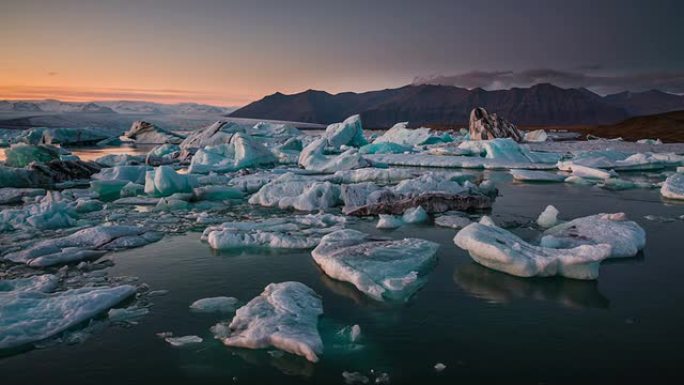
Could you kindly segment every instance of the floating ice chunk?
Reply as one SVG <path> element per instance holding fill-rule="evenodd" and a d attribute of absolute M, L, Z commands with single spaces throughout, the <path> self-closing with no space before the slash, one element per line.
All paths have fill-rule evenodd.
<path fill-rule="evenodd" d="M 407 209 L 404 213 L 402 217 L 403 222 L 410 224 L 416 224 L 426 222 L 429 218 L 427 212 L 420 206 L 415 207 Z"/>
<path fill-rule="evenodd" d="M 395 229 L 400 227 L 404 225 L 404 221 L 399 217 L 393 215 L 381 214 L 380 213 L 378 223 L 376 224 L 376 228 L 381 229 Z"/>
<path fill-rule="evenodd" d="M 463 228 L 473 222 L 470 219 L 464 216 L 460 215 L 443 215 L 435 218 L 435 224 L 442 227 L 447 227 L 455 229 L 459 229 Z"/>
<path fill-rule="evenodd" d="M 129 130 L 124 133 L 121 137 L 122 140 L 129 141 L 133 141 L 139 144 L 157 144 L 170 143 L 177 144 L 182 142 L 186 138 L 183 136 L 163 129 L 153 124 L 142 121 L 134 121 Z"/>
<path fill-rule="evenodd" d="M 13 262 L 29 264 L 29 266 L 42 267 L 58 264 L 69 263 L 101 256 L 105 251 L 142 246 L 146 244 L 158 241 L 162 235 L 156 232 L 150 231 L 140 227 L 130 226 L 108 226 L 102 225 L 84 229 L 63 237 L 41 241 L 23 250 L 6 254 L 4 258 Z"/>
<path fill-rule="evenodd" d="M 446 365 L 442 363 L 438 363 L 434 365 L 434 368 L 436 372 L 440 372 L 446 369 Z"/>
<path fill-rule="evenodd" d="M 298 161 L 299 165 L 307 170 L 323 173 L 333 173 L 340 170 L 349 170 L 367 167 L 371 165 L 361 154 L 354 149 L 350 149 L 338 155 L 326 155 L 325 150 L 329 143 L 327 138 L 323 137 L 315 140 L 305 147 L 300 154 Z"/>
<path fill-rule="evenodd" d="M 28 277 L 29 278 L 18 278 L 14 279 L 0 280 L 0 296 L 6 292 L 30 291 L 47 293 L 56 289 L 58 285 L 59 280 L 57 276 L 50 274 L 45 274 Z"/>
<path fill-rule="evenodd" d="M 512 175 L 514 180 L 518 181 L 531 182 L 563 182 L 566 177 L 555 173 L 544 171 L 523 170 L 517 169 L 511 169 L 510 172 Z"/>
<path fill-rule="evenodd" d="M 429 128 L 425 128 L 407 129 L 408 122 L 402 122 L 396 124 L 388 130 L 381 136 L 375 139 L 373 143 L 375 145 L 385 143 L 390 143 L 408 148 L 421 145 L 441 142 L 450 140 L 442 140 L 442 138 L 431 133 Z"/>
<path fill-rule="evenodd" d="M 363 130 L 360 115 L 353 115 L 344 120 L 343 122 L 331 124 L 327 127 L 324 136 L 327 140 L 330 146 L 337 148 L 341 147 L 343 145 L 358 147 L 365 145 L 367 142 L 363 135 Z"/>
<path fill-rule="evenodd" d="M 628 220 L 624 213 L 616 213 L 612 214 L 599 214 L 575 219 L 555 226 L 545 231 L 540 244 L 545 247 L 562 248 L 570 248 L 583 245 L 608 244 L 612 247 L 608 257 L 632 257 L 645 247 L 646 239 L 645 231 L 635 222 Z"/>
<path fill-rule="evenodd" d="M 616 175 L 615 173 L 599 169 L 581 165 L 575 164 L 568 164 L 569 171 L 572 171 L 573 176 L 582 178 L 587 179 L 608 179 Z"/>
<path fill-rule="evenodd" d="M 90 183 L 90 189 L 98 195 L 101 200 L 107 201 L 111 201 L 119 198 L 124 187 L 131 182 L 124 180 L 115 180 L 92 180 Z"/>
<path fill-rule="evenodd" d="M 380 240 L 355 230 L 346 229 L 334 232 L 323 237 L 320 243 L 312 252 L 313 258 L 326 274 L 335 279 L 351 283 L 362 292 L 377 300 L 406 300 L 422 285 L 423 281 L 419 276 L 427 272 L 436 260 L 435 255 L 439 245 L 433 242 L 414 238 L 407 238 L 400 240 Z"/>
<path fill-rule="evenodd" d="M 277 163 L 277 160 L 273 153 L 257 141 L 247 134 L 241 133 L 236 133 L 231 138 L 229 142 L 216 145 L 203 147 L 196 152 L 191 161 L 189 171 L 193 173 L 224 172 L 239 170 L 245 168 L 265 165 Z"/>
<path fill-rule="evenodd" d="M 149 309 L 144 307 L 140 307 L 132 306 L 133 307 L 121 308 L 113 308 L 108 311 L 108 319 L 112 322 L 119 322 L 134 323 L 138 319 L 149 313 Z"/>
<path fill-rule="evenodd" d="M 557 216 L 559 212 L 554 206 L 548 205 L 545 209 L 539 216 L 536 221 L 539 226 L 543 228 L 550 228 L 556 225 L 558 221 Z"/>
<path fill-rule="evenodd" d="M 148 166 L 117 166 L 110 168 L 104 168 L 98 173 L 92 175 L 92 179 L 107 181 L 116 180 L 130 182 L 140 184 L 144 183 L 146 172 L 152 170 L 152 168 Z"/>
<path fill-rule="evenodd" d="M 291 208 L 302 211 L 314 211 L 326 209 L 336 206 L 340 201 L 340 186 L 327 182 L 319 182 L 299 177 L 294 174 L 288 173 L 265 185 L 256 193 L 251 196 L 249 200 L 249 204 L 256 204 L 267 207 L 278 207 L 282 209 Z"/>
<path fill-rule="evenodd" d="M 455 244 L 461 248 L 468 251 L 473 260 L 487 267 L 513 275 L 523 277 L 560 275 L 565 277 L 579 279 L 594 279 L 598 277 L 600 261 L 610 256 L 611 246 L 607 244 L 591 245 L 584 245 L 569 249 L 557 249 L 535 246 L 527 243 L 515 235 L 496 226 L 473 223 L 458 232 L 454 239 Z"/>
<path fill-rule="evenodd" d="M 359 148 L 359 153 L 364 154 L 401 154 L 409 152 L 414 152 L 412 148 L 395 143 L 391 142 L 383 142 L 379 143 L 374 143 L 365 145 Z"/>
<path fill-rule="evenodd" d="M 538 130 L 529 131 L 524 134 L 524 140 L 527 142 L 543 142 L 547 141 L 548 137 L 546 131 L 542 129 L 538 129 Z"/>
<path fill-rule="evenodd" d="M 219 297 L 214 297 L 204 298 L 197 300 L 190 305 L 190 310 L 197 312 L 208 313 L 212 312 L 229 313 L 235 311 L 235 308 L 238 302 L 238 299 L 233 297 L 217 296 Z"/>
<path fill-rule="evenodd" d="M 214 185 L 205 186 L 197 187 L 193 189 L 193 195 L 194 199 L 199 200 L 221 201 L 235 199 L 242 199 L 244 195 L 241 190 L 234 187 L 226 186 Z"/>
<path fill-rule="evenodd" d="M 503 139 L 479 140 L 464 141 L 458 147 L 463 150 L 468 150 L 473 156 L 484 156 L 485 158 L 514 163 L 556 163 L 559 159 L 559 155 L 552 153 L 536 153 L 529 151 L 525 145 L 521 145 L 509 138 Z"/>
<path fill-rule="evenodd" d="M 131 165 L 139 165 L 144 164 L 145 160 L 144 156 L 125 154 L 110 154 L 100 157 L 95 160 L 96 163 L 108 167 L 122 166 Z"/>
<path fill-rule="evenodd" d="M 166 342 L 175 347 L 181 347 L 194 344 L 202 343 L 203 339 L 199 336 L 189 335 L 190 336 L 174 337 L 166 337 L 165 340 Z"/>
<path fill-rule="evenodd" d="M 485 226 L 491 226 L 496 227 L 496 224 L 491 217 L 487 215 L 483 215 L 480 219 L 478 223 Z"/>
<path fill-rule="evenodd" d="M 144 193 L 144 185 L 142 184 L 138 184 L 130 182 L 123 186 L 119 192 L 119 193 L 122 198 L 131 197 L 135 197 Z"/>
<path fill-rule="evenodd" d="M 175 193 L 191 193 L 196 181 L 192 175 L 182 174 L 178 174 L 170 166 L 160 166 L 146 173 L 145 182 L 145 193 L 151 195 L 159 197 L 169 196 Z"/>
<path fill-rule="evenodd" d="M 16 347 L 43 340 L 81 323 L 103 312 L 127 298 L 133 295 L 136 291 L 135 287 L 128 285 L 114 287 L 95 287 L 70 290 L 53 294 L 47 294 L 33 291 L 29 292 L 24 291 L 0 293 L 0 348 L 4 349 Z"/>
<path fill-rule="evenodd" d="M 249 129 L 248 128 L 248 133 L 253 136 L 269 138 L 279 138 L 283 137 L 288 138 L 303 135 L 302 132 L 295 127 L 289 124 L 283 123 L 259 122 Z"/>
<path fill-rule="evenodd" d="M 681 167 L 677 167 L 676 171 L 678 172 L 676 173 L 680 173 L 684 174 L 684 166 L 679 166 Z"/>
<path fill-rule="evenodd" d="M 410 170 L 398 168 L 389 168 L 385 169 L 381 168 L 364 168 L 360 169 L 337 171 L 327 179 L 331 182 L 341 184 L 346 184 L 368 182 L 373 182 L 382 185 L 388 185 L 397 183 L 403 180 L 410 179 L 417 177 L 419 173 Z"/>
<path fill-rule="evenodd" d="M 369 383 L 369 378 L 363 374 L 359 372 L 355 372 L 343 371 L 342 376 L 346 384 L 352 385 L 357 384 L 365 384 Z"/>
<path fill-rule="evenodd" d="M 229 143 L 234 134 L 239 133 L 245 133 L 250 128 L 247 126 L 238 124 L 234 122 L 218 121 L 210 125 L 195 131 L 188 135 L 184 141 L 180 144 L 181 149 L 193 153 L 198 149 L 208 146 L 214 146 L 226 143 Z"/>
<path fill-rule="evenodd" d="M 668 177 L 663 184 L 660 190 L 661 195 L 666 198 L 680 200 L 684 199 L 684 173 L 679 172 Z"/>
<path fill-rule="evenodd" d="M 16 209 L 5 209 L 0 212 L 0 231 L 8 231 L 22 229 L 40 229 L 38 230 L 65 228 L 76 225 L 78 215 L 73 207 L 67 201 L 63 200 L 59 192 L 49 191 L 44 198 L 41 199 L 39 203 L 29 205 Z"/>
<path fill-rule="evenodd" d="M 18 143 L 5 150 L 5 165 L 12 167 L 24 167 L 33 162 L 40 162 L 44 163 L 55 159 L 59 159 L 61 152 L 57 147 L 46 145 L 33 145 L 22 143 Z"/>
<path fill-rule="evenodd" d="M 270 283 L 261 294 L 239 309 L 229 326 L 230 334 L 222 340 L 225 345 L 245 348 L 258 349 L 273 347 L 294 354 L 302 356 L 312 362 L 318 362 L 318 356 L 323 352 L 323 344 L 317 329 L 318 318 L 323 312 L 321 299 L 312 289 L 299 282 Z"/>
<path fill-rule="evenodd" d="M 46 194 L 46 190 L 41 188 L 22 188 L 7 187 L 3 188 L 0 188 L 0 205 L 8 205 L 13 204 L 22 203 L 24 198 L 36 197 L 37 196 L 42 196 Z"/>
<path fill-rule="evenodd" d="M 354 324 L 351 328 L 350 333 L 350 340 L 352 343 L 356 342 L 359 338 L 361 334 L 361 328 L 358 324 Z"/>
<path fill-rule="evenodd" d="M 204 230 L 202 239 L 207 241 L 213 249 L 223 250 L 240 247 L 302 248 L 312 248 L 316 246 L 323 235 L 342 228 L 346 221 L 344 217 L 327 214 L 314 214 L 316 215 L 295 216 L 284 218 L 273 218 L 262 221 L 227 222 L 217 226 L 211 226 Z"/>

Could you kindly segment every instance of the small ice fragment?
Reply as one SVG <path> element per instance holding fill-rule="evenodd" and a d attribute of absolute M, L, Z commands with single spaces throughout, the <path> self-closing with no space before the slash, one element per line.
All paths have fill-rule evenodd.
<path fill-rule="evenodd" d="M 369 378 L 361 373 L 359 372 L 353 372 L 343 371 L 342 375 L 346 384 L 366 384 L 369 382 Z"/>
<path fill-rule="evenodd" d="M 435 371 L 440 372 L 446 369 L 446 365 L 440 362 L 438 364 L 437 362 L 434 366 Z"/>
<path fill-rule="evenodd" d="M 548 205 L 545 209 L 539 216 L 537 220 L 538 225 L 543 228 L 548 228 L 552 227 L 556 225 L 558 221 L 557 216 L 559 212 L 554 206 Z"/>
<path fill-rule="evenodd" d="M 350 334 L 350 338 L 351 342 L 356 342 L 360 336 L 361 332 L 361 329 L 359 325 L 357 324 L 356 324 L 352 326 Z"/>
<path fill-rule="evenodd" d="M 193 335 L 177 337 L 169 337 L 165 338 L 165 341 L 173 346 L 180 347 L 191 344 L 203 343 L 203 338 Z"/>
<path fill-rule="evenodd" d="M 235 311 L 235 307 L 238 301 L 237 298 L 231 297 L 220 296 L 214 297 L 205 298 L 197 300 L 190 305 L 190 309 L 196 312 L 218 312 L 227 313 Z"/>
<path fill-rule="evenodd" d="M 403 214 L 402 219 L 405 223 L 414 224 L 422 223 L 428 221 L 428 214 L 421 206 L 417 206 L 417 207 L 406 209 Z"/>
<path fill-rule="evenodd" d="M 379 219 L 376 228 L 381 229 L 395 229 L 400 227 L 405 223 L 402 219 L 398 217 L 393 215 L 383 214 L 379 214 Z"/>
<path fill-rule="evenodd" d="M 140 308 L 133 306 L 134 307 L 122 308 L 114 308 L 109 310 L 108 315 L 109 320 L 113 322 L 134 322 L 134 320 L 139 318 L 149 313 L 149 308 Z"/>
<path fill-rule="evenodd" d="M 482 216 L 479 222 L 479 224 L 481 224 L 487 226 L 493 226 L 495 227 L 496 225 L 492 218 L 490 216 L 486 215 Z"/>

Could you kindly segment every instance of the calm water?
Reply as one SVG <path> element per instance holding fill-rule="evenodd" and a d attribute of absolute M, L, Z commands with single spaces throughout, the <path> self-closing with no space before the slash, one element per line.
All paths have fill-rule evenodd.
<path fill-rule="evenodd" d="M 159 243 L 111 255 L 116 264 L 109 274 L 138 276 L 153 289 L 168 289 L 169 295 L 153 298 L 152 311 L 133 327 L 108 327 L 81 344 L 57 346 L 0 359 L 1 384 L 67 383 L 72 384 L 131 384 L 135 383 L 200 384 L 252 383 L 256 384 L 343 383 L 342 371 L 388 371 L 392 383 L 535 384 L 683 383 L 680 366 L 684 360 L 684 286 L 681 279 L 684 272 L 684 221 L 662 222 L 645 220 L 644 215 L 675 217 L 684 214 L 684 205 L 664 204 L 657 191 L 638 190 L 613 192 L 573 185 L 513 185 L 505 181 L 493 211 L 494 220 L 503 225 L 533 220 L 548 203 L 557 206 L 563 219 L 603 212 L 624 211 L 646 229 L 648 239 L 645 251 L 640 257 L 603 263 L 597 283 L 560 279 L 521 279 L 492 271 L 473 263 L 452 241 L 455 231 L 431 226 L 408 226 L 396 231 L 375 231 L 374 222 L 362 221 L 353 227 L 395 238 L 415 236 L 440 242 L 439 263 L 429 275 L 428 283 L 407 304 L 393 305 L 372 302 L 351 286 L 327 278 L 313 262 L 308 252 L 274 251 L 246 251 L 217 254 L 199 240 L 199 232 L 167 237 Z M 272 357 L 266 352 L 228 348 L 213 340 L 208 327 L 231 316 L 194 314 L 187 307 L 197 298 L 222 295 L 235 296 L 246 302 L 260 293 L 269 282 L 300 280 L 322 295 L 325 313 L 318 324 L 327 350 L 315 366 L 295 356 Z M 363 350 L 353 351 L 335 346 L 338 328 L 357 323 L 361 326 Z M 170 330 L 177 335 L 195 334 L 205 338 L 204 344 L 174 349 L 154 334 Z M 523 227 L 516 232 L 530 241 L 538 234 Z M 439 361 L 448 367 L 438 374 L 432 368 Z M 507 179 L 504 173 L 494 173 L 494 179 Z"/>

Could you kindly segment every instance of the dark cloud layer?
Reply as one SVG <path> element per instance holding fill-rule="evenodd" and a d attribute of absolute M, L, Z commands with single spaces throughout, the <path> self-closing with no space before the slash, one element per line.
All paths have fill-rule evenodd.
<path fill-rule="evenodd" d="M 599 93 L 604 94 L 626 91 L 641 91 L 654 89 L 674 93 L 684 93 L 684 71 L 672 72 L 653 72 L 626 74 L 596 74 L 591 70 L 602 69 L 600 65 L 590 65 L 578 70 L 568 71 L 549 69 L 535 69 L 520 71 L 473 71 L 455 75 L 437 75 L 426 77 L 418 77 L 414 79 L 414 84 L 432 84 L 451 85 L 470 89 L 480 87 L 487 90 L 502 89 L 508 89 L 514 87 L 528 87 L 535 84 L 544 83 L 550 83 L 565 88 L 587 88 Z"/>

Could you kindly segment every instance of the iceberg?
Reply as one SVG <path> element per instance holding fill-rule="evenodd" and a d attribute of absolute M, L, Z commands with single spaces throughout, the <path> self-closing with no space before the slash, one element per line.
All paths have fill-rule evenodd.
<path fill-rule="evenodd" d="M 241 125 L 234 122 L 218 121 L 210 125 L 199 130 L 194 131 L 185 138 L 180 145 L 181 150 L 193 154 L 199 149 L 209 146 L 214 146 L 230 142 L 233 135 L 237 133 L 244 133 L 248 131 L 248 126 Z"/>
<path fill-rule="evenodd" d="M 380 213 L 379 218 L 375 228 L 382 229 L 395 229 L 400 227 L 404 225 L 404 221 L 399 217 L 393 215 L 381 214 Z"/>
<path fill-rule="evenodd" d="M 406 209 L 402 217 L 404 223 L 412 224 L 416 224 L 426 222 L 429 218 L 427 212 L 420 206 L 416 206 L 418 207 L 410 208 Z"/>
<path fill-rule="evenodd" d="M 30 198 L 38 196 L 42 196 L 46 194 L 46 190 L 41 188 L 22 188 L 7 187 L 3 188 L 0 188 L 0 205 L 9 205 L 21 203 L 23 202 L 25 198 Z"/>
<path fill-rule="evenodd" d="M 266 184 L 257 192 L 250 197 L 249 203 L 269 207 L 277 207 L 282 209 L 286 209 L 290 208 L 301 211 L 315 211 L 322 210 L 334 207 L 340 203 L 340 186 L 329 182 L 320 182 L 304 179 L 291 173 L 287 173 L 275 180 Z"/>
<path fill-rule="evenodd" d="M 566 176 L 560 175 L 552 172 L 542 171 L 525 170 L 515 169 L 511 169 L 510 171 L 515 181 L 528 182 L 563 182 L 566 178 Z"/>
<path fill-rule="evenodd" d="M 493 159 L 503 163 L 514 164 L 537 163 L 556 163 L 560 158 L 560 154 L 550 153 L 531 152 L 525 145 L 522 145 L 509 138 L 504 139 L 478 140 L 463 141 L 459 144 L 458 148 L 464 151 L 468 151 L 472 156 L 483 156 L 487 159 Z M 524 169 L 528 167 L 519 167 Z"/>
<path fill-rule="evenodd" d="M 166 143 L 179 144 L 186 138 L 184 136 L 163 129 L 153 124 L 143 121 L 134 121 L 129 130 L 122 135 L 121 139 L 125 141 L 133 141 L 139 144 L 162 144 Z"/>
<path fill-rule="evenodd" d="M 139 247 L 160 240 L 163 235 L 140 227 L 116 225 L 111 226 L 101 225 L 80 230 L 72 234 L 58 238 L 40 241 L 22 250 L 5 254 L 4 259 L 18 263 L 23 263 L 33 267 L 45 267 L 60 264 L 77 262 L 86 259 L 98 258 L 107 251 L 128 248 Z"/>
<path fill-rule="evenodd" d="M 377 239 L 356 230 L 344 229 L 329 234 L 323 237 L 320 243 L 312 252 L 313 259 L 327 275 L 335 279 L 351 283 L 359 290 L 375 300 L 406 301 L 417 290 L 421 287 L 424 281 L 422 277 L 435 263 L 438 244 L 421 239 L 407 238 L 400 240 Z"/>
<path fill-rule="evenodd" d="M 45 163 L 54 160 L 59 159 L 62 153 L 59 148 L 47 145 L 33 145 L 22 143 L 18 143 L 10 146 L 10 148 L 4 150 L 5 152 L 5 165 L 11 167 L 26 167 L 32 162 L 36 162 Z"/>
<path fill-rule="evenodd" d="M 450 140 L 432 134 L 430 129 L 424 127 L 413 129 L 407 129 L 408 122 L 402 122 L 396 124 L 380 136 L 373 141 L 373 145 L 379 145 L 384 144 L 389 145 L 385 148 L 392 148 L 396 149 L 403 148 L 410 150 L 415 146 L 450 141 Z M 382 152 L 368 152 L 371 153 L 391 153 L 388 151 L 384 151 Z M 400 153 L 398 152 L 390 152 L 393 153 Z M 383 147 L 375 147 L 379 148 Z"/>
<path fill-rule="evenodd" d="M 554 206 L 548 205 L 545 209 L 539 216 L 536 222 L 540 227 L 545 228 L 550 228 L 556 225 L 558 222 L 557 216 L 559 212 Z"/>
<path fill-rule="evenodd" d="M 327 141 L 328 145 L 335 148 L 339 148 L 344 145 L 355 147 L 359 147 L 368 143 L 364 137 L 360 115 L 354 115 L 349 117 L 342 122 L 328 125 L 323 136 Z"/>
<path fill-rule="evenodd" d="M 122 189 L 130 183 L 132 183 L 125 180 L 119 180 L 115 179 L 113 180 L 92 180 L 90 183 L 90 189 L 97 194 L 99 198 L 105 201 L 112 201 L 117 199 L 122 196 Z"/>
<path fill-rule="evenodd" d="M 473 222 L 470 219 L 462 215 L 457 215 L 453 214 L 451 215 L 443 215 L 435 218 L 434 222 L 438 226 L 451 228 L 455 229 L 459 229 L 463 228 Z"/>
<path fill-rule="evenodd" d="M 48 128 L 43 131 L 42 136 L 41 143 L 49 144 L 80 146 L 93 145 L 110 138 L 110 135 L 102 132 L 97 128 L 93 127 L 61 127 L 59 128 Z"/>
<path fill-rule="evenodd" d="M 491 114 L 481 107 L 477 107 L 472 110 L 470 114 L 469 125 L 469 136 L 471 140 L 489 140 L 499 138 L 511 138 L 517 142 L 523 141 L 523 137 L 516 127 L 511 123 L 493 113 Z"/>
<path fill-rule="evenodd" d="M 195 312 L 210 313 L 214 312 L 225 313 L 229 313 L 235 311 L 235 308 L 238 302 L 237 298 L 231 297 L 220 296 L 218 297 L 213 297 L 203 298 L 195 301 L 190 305 L 190 309 Z"/>
<path fill-rule="evenodd" d="M 116 166 L 109 168 L 104 168 L 97 173 L 92 175 L 92 179 L 107 181 L 116 180 L 142 184 L 145 182 L 145 178 L 146 172 L 152 170 L 152 168 L 148 166 L 136 165 L 129 165 L 127 166 Z"/>
<path fill-rule="evenodd" d="M 320 241 L 321 237 L 325 234 L 341 229 L 347 221 L 344 217 L 327 214 L 308 214 L 310 215 L 294 216 L 286 218 L 272 218 L 260 221 L 226 222 L 218 226 L 211 226 L 205 229 L 201 239 L 207 241 L 212 248 L 219 250 L 223 250 L 241 247 L 261 247 L 299 249 L 314 248 Z"/>
<path fill-rule="evenodd" d="M 607 244 L 589 245 L 583 245 L 570 249 L 556 249 L 531 245 L 510 232 L 492 225 L 487 225 L 479 223 L 472 223 L 458 232 L 454 239 L 455 244 L 468 252 L 474 261 L 486 267 L 520 277 L 544 276 L 552 276 L 557 275 L 569 278 L 589 280 L 597 278 L 599 273 L 599 265 L 602 260 L 610 256 L 611 246 Z"/>
<path fill-rule="evenodd" d="M 298 164 L 304 169 L 321 173 L 333 173 L 340 170 L 352 170 L 371 166 L 371 163 L 362 156 L 359 152 L 354 149 L 350 149 L 340 154 L 334 155 L 326 155 L 325 150 L 329 145 L 328 139 L 324 137 L 315 140 L 305 147 L 299 155 Z"/>
<path fill-rule="evenodd" d="M 276 138 L 290 138 L 303 135 L 302 132 L 295 127 L 291 125 L 284 123 L 260 122 L 247 130 L 249 134 L 255 137 L 261 137 L 269 139 Z"/>
<path fill-rule="evenodd" d="M 663 184 L 660 190 L 661 195 L 666 198 L 680 200 L 684 200 L 684 174 L 679 172 L 668 177 Z"/>
<path fill-rule="evenodd" d="M 96 316 L 136 293 L 135 287 L 128 285 L 114 287 L 90 287 L 49 294 L 33 291 L 22 291 L 0 292 L 0 313 L 4 316 L 0 317 L 0 349 L 5 349 L 18 347 L 46 339 L 53 336 Z"/>
<path fill-rule="evenodd" d="M 646 233 L 636 222 L 628 220 L 624 213 L 615 213 L 611 214 L 599 214 L 575 219 L 555 226 L 545 231 L 540 244 L 545 247 L 562 248 L 570 248 L 583 245 L 607 244 L 611 246 L 609 257 L 614 258 L 635 256 L 638 252 L 644 248 L 646 241 Z"/>
<path fill-rule="evenodd" d="M 527 142 L 544 142 L 548 140 L 548 136 L 545 130 L 541 129 L 530 131 L 529 131 L 524 134 L 524 141 Z"/>
<path fill-rule="evenodd" d="M 229 142 L 217 145 L 203 147 L 196 152 L 191 161 L 189 171 L 193 173 L 223 172 L 234 171 L 246 168 L 274 164 L 278 162 L 274 154 L 261 144 L 248 135 L 243 133 L 236 133 L 231 138 Z"/>
<path fill-rule="evenodd" d="M 8 292 L 20 292 L 18 291 L 26 292 L 30 291 L 47 293 L 53 291 L 58 287 L 59 279 L 56 275 L 50 274 L 44 274 L 42 275 L 37 275 L 25 278 L 21 278 L 0 280 L 0 296 Z"/>
<path fill-rule="evenodd" d="M 0 231 L 25 230 L 35 229 L 42 230 L 63 228 L 75 226 L 78 218 L 75 208 L 70 205 L 70 202 L 63 200 L 61 194 L 55 191 L 49 191 L 38 203 L 32 204 L 16 209 L 5 209 L 0 212 Z"/>
<path fill-rule="evenodd" d="M 225 345 L 252 349 L 260 349 L 272 347 L 294 354 L 302 356 L 312 362 L 318 362 L 318 357 L 323 351 L 323 344 L 317 329 L 318 318 L 323 312 L 321 299 L 314 291 L 304 284 L 297 282 L 270 283 L 261 294 L 242 307 L 238 309 L 229 326 L 229 335 L 221 339 Z"/>
<path fill-rule="evenodd" d="M 192 175 L 182 174 L 178 174 L 170 166 L 160 166 L 152 170 L 146 172 L 144 192 L 149 195 L 157 197 L 165 197 L 177 193 L 192 193 L 196 181 Z"/>

